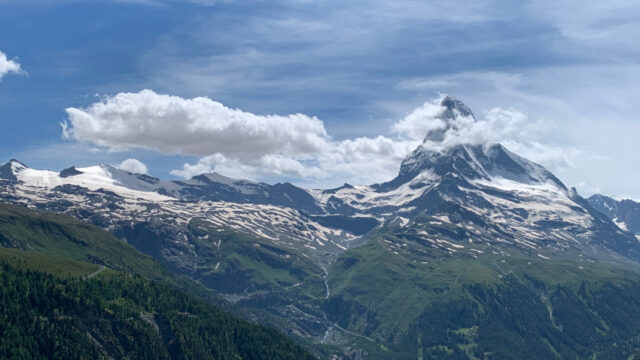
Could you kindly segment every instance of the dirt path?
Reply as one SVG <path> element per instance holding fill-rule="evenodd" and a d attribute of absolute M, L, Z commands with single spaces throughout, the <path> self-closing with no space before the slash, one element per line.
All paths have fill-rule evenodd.
<path fill-rule="evenodd" d="M 339 330 L 350 335 L 361 338 L 370 342 L 376 345 L 382 349 L 384 351 L 388 351 L 388 350 L 384 345 L 380 344 L 373 339 L 369 337 L 353 332 L 350 331 L 343 328 L 339 325 L 337 323 L 333 323 L 333 326 Z"/>
<path fill-rule="evenodd" d="M 98 269 L 99 270 L 94 271 L 94 272 L 87 275 L 86 275 L 84 279 L 87 280 L 92 278 L 96 276 L 106 269 L 106 267 L 102 265 L 100 265 Z"/>

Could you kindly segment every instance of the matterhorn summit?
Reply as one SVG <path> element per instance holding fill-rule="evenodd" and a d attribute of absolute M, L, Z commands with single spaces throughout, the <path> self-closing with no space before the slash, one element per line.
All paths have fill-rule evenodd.
<path fill-rule="evenodd" d="M 435 142 L 439 142 L 443 141 L 446 133 L 453 128 L 455 130 L 457 119 L 464 118 L 468 121 L 469 120 L 475 121 L 475 117 L 472 111 L 462 102 L 452 95 L 447 95 L 442 98 L 439 105 L 442 107 L 442 111 L 437 118 L 443 122 L 444 127 L 430 131 L 425 135 L 424 142 L 430 141 Z"/>

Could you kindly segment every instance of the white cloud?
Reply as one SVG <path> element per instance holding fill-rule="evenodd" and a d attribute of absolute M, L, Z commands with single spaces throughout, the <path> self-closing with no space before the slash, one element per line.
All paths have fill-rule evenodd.
<path fill-rule="evenodd" d="M 466 86 L 469 87 L 475 87 L 479 84 L 483 85 L 489 83 L 496 88 L 510 88 L 521 80 L 521 76 L 517 74 L 502 72 L 490 71 L 488 72 L 464 72 L 427 77 L 419 77 L 410 79 L 406 79 L 398 83 L 395 87 L 401 90 L 410 90 L 443 89 Z"/>
<path fill-rule="evenodd" d="M 456 112 L 454 117 L 444 121 L 442 115 L 445 108 L 440 105 L 440 99 L 424 104 L 393 125 L 392 130 L 404 137 L 416 140 L 424 139 L 429 133 L 443 131 L 442 139 L 437 141 L 427 140 L 423 143 L 424 147 L 431 150 L 440 151 L 461 144 L 470 144 L 474 145 L 500 143 L 515 152 L 554 171 L 570 168 L 574 167 L 573 160 L 582 153 L 576 148 L 546 145 L 539 141 L 550 128 L 544 121 L 532 121 L 519 111 L 512 109 L 493 108 L 485 113 L 484 118 L 475 119 L 471 116 L 464 116 Z"/>
<path fill-rule="evenodd" d="M 583 155 L 583 151 L 574 147 L 564 147 L 548 145 L 541 143 L 537 141 L 528 139 L 523 141 L 505 140 L 500 142 L 510 150 L 528 159 L 544 166 L 548 169 L 554 172 L 575 168 L 575 161 L 579 156 Z"/>
<path fill-rule="evenodd" d="M 242 160 L 234 157 L 228 157 L 220 153 L 211 155 L 200 158 L 197 163 L 193 164 L 185 163 L 182 169 L 172 170 L 170 174 L 184 178 L 189 178 L 204 173 L 217 172 L 229 177 L 240 178 L 246 178 L 254 180 L 264 178 L 279 178 L 283 177 L 294 178 L 321 178 L 327 176 L 324 172 L 316 167 L 311 166 L 307 166 L 297 159 L 276 154 L 269 154 L 257 157 L 253 159 L 246 159 Z"/>
<path fill-rule="evenodd" d="M 21 66 L 15 59 L 9 59 L 6 54 L 0 51 L 0 81 L 4 75 L 12 73 L 18 74 L 23 73 Z"/>
<path fill-rule="evenodd" d="M 439 104 L 439 100 L 432 102 L 427 102 L 417 108 L 392 126 L 392 131 L 404 137 L 416 140 L 423 140 L 428 132 L 446 129 L 446 125 L 445 121 L 439 117 L 446 109 Z"/>
<path fill-rule="evenodd" d="M 119 169 L 127 171 L 136 174 L 145 174 L 149 171 L 146 165 L 138 160 L 136 159 L 130 158 L 123 161 L 119 164 L 117 166 Z"/>
<path fill-rule="evenodd" d="M 185 163 L 182 169 L 171 170 L 169 174 L 183 178 L 187 179 L 200 174 L 209 173 L 216 171 L 217 164 L 223 163 L 227 161 L 226 157 L 221 154 L 216 154 L 201 158 L 194 164 Z M 228 173 L 224 175 L 234 177 L 246 177 L 246 171 L 241 171 L 242 175 L 238 176 L 236 167 L 236 174 Z M 242 166 L 239 163 L 238 166 Z"/>
<path fill-rule="evenodd" d="M 447 109 L 441 105 L 442 98 L 438 98 L 421 105 L 391 126 L 393 136 L 361 137 L 336 141 L 328 135 L 321 120 L 303 114 L 262 116 L 227 107 L 208 98 L 185 99 L 181 97 L 157 94 L 148 89 L 137 93 L 122 93 L 108 97 L 83 109 L 67 108 L 68 121 L 63 124 L 63 137 L 106 147 L 113 151 L 141 148 L 156 150 L 164 153 L 201 156 L 197 162 L 183 164 L 182 168 L 171 171 L 173 175 L 185 178 L 208 172 L 218 172 L 231 177 L 255 179 L 278 179 L 287 178 L 310 184 L 336 185 L 346 181 L 358 184 L 386 181 L 395 176 L 403 159 L 420 144 L 433 150 L 439 151 L 458 144 L 481 144 L 501 142 L 513 150 L 553 168 L 571 167 L 571 151 L 547 146 L 536 140 L 545 126 L 541 123 L 529 121 L 525 115 L 517 111 L 497 108 L 488 111 L 483 118 L 477 120 L 454 111 L 454 116 L 445 119 L 443 114 Z M 118 167 L 133 172 L 146 173 L 146 166 L 135 159 L 127 159 Z M 434 131 L 443 132 L 441 141 L 428 140 L 423 143 L 426 135 Z"/>
<path fill-rule="evenodd" d="M 445 119 L 444 113 L 447 109 L 440 104 L 443 97 L 432 100 L 418 107 L 392 126 L 393 132 L 404 138 L 423 141 L 428 134 L 439 131 L 443 135 L 437 141 L 427 140 L 424 146 L 436 150 L 447 148 L 460 144 L 480 144 L 493 143 L 516 139 L 522 140 L 531 136 L 533 132 L 537 133 L 542 126 L 541 122 L 531 122 L 525 115 L 518 111 L 495 108 L 489 110 L 483 118 L 477 119 L 470 115 L 466 116 L 454 110 L 453 116 Z"/>
<path fill-rule="evenodd" d="M 108 97 L 83 109 L 77 108 L 67 108 L 68 120 L 62 124 L 63 137 L 93 144 L 116 151 L 138 148 L 153 149 L 164 153 L 202 156 L 198 162 L 184 164 L 182 168 L 171 171 L 173 175 L 188 178 L 201 173 L 216 171 L 229 176 L 251 178 L 333 179 L 361 182 L 386 180 L 394 175 L 401 161 L 419 142 L 414 139 L 394 139 L 385 137 L 348 139 L 343 141 L 334 141 L 329 137 L 321 120 L 302 114 L 283 116 L 276 115 L 262 116 L 227 107 L 207 98 L 186 99 L 175 96 L 157 94 L 149 89 L 136 93 L 122 93 Z"/>
<path fill-rule="evenodd" d="M 364 137 L 345 140 L 336 144 L 332 151 L 322 154 L 319 158 L 320 167 L 336 178 L 334 185 L 347 181 L 353 184 L 368 184 L 390 180 L 397 174 L 402 160 L 419 145 L 419 141 L 379 136 L 374 138 L 368 138 Z"/>
<path fill-rule="evenodd" d="M 507 110 L 499 108 L 494 108 L 487 113 L 484 119 L 476 120 L 469 116 L 457 116 L 451 120 L 450 126 L 445 133 L 443 141 L 439 143 L 428 141 L 425 145 L 437 148 L 444 148 L 461 144 L 481 144 L 501 142 L 505 140 L 516 140 L 527 139 L 530 128 L 535 128 L 528 120 L 524 114 L 514 110 Z"/>
<path fill-rule="evenodd" d="M 204 156 L 217 153 L 222 153 L 243 159 L 252 158 L 257 154 L 271 154 L 276 153 L 301 155 L 315 153 L 326 148 L 328 137 L 323 122 L 314 117 L 298 114 L 284 116 L 276 115 L 263 116 L 226 107 L 220 103 L 205 97 L 189 99 L 156 93 L 150 90 L 144 90 L 137 93 L 120 93 L 114 96 L 109 96 L 87 108 L 67 108 L 68 122 L 63 124 L 63 136 L 68 139 L 91 142 L 97 145 L 119 150 L 134 148 L 142 148 L 155 150 L 169 154 L 187 154 Z"/>
<path fill-rule="evenodd" d="M 469 100 L 473 109 L 483 113 L 502 104 L 509 104 L 536 121 L 527 120 L 528 127 L 513 135 L 518 142 L 510 141 L 510 137 L 500 141 L 513 151 L 545 166 L 570 186 L 585 182 L 608 193 L 631 194 L 637 193 L 638 168 L 629 165 L 637 161 L 636 156 L 639 150 L 637 138 L 640 128 L 635 101 L 639 93 L 637 85 L 640 81 L 640 65 L 622 61 L 616 63 L 544 67 L 514 70 L 514 72 L 464 72 L 432 77 L 414 78 L 397 83 L 397 89 L 414 91 L 418 94 L 425 92 L 445 91 Z M 625 174 L 613 179 L 610 174 Z M 449 84 L 439 87 L 433 83 Z"/>
<path fill-rule="evenodd" d="M 379 136 L 375 138 L 364 138 L 350 139 L 338 142 L 332 142 L 326 151 L 319 152 L 312 157 L 302 160 L 275 154 L 270 154 L 250 159 L 243 160 L 226 156 L 220 153 L 200 158 L 196 164 L 185 163 L 182 169 L 171 171 L 172 175 L 189 178 L 202 173 L 213 172 L 218 172 L 227 176 L 238 178 L 259 179 L 276 179 L 284 177 L 298 180 L 313 185 L 336 185 L 346 181 L 358 184 L 364 184 L 385 181 L 393 177 L 398 171 L 401 162 L 420 142 L 388 138 L 383 136 Z"/>

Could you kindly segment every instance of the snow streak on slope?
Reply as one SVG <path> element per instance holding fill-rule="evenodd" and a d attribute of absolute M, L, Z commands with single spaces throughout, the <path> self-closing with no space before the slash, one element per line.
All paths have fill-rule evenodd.
<path fill-rule="evenodd" d="M 313 250 L 346 250 L 349 242 L 356 237 L 342 230 L 328 228 L 310 220 L 303 216 L 295 209 L 270 205 L 202 201 L 195 203 L 167 202 L 163 208 L 167 213 L 171 213 L 177 221 L 186 224 L 193 218 L 198 218 L 220 229 L 231 229 L 268 239 L 280 245 L 291 246 L 293 241 Z"/>
<path fill-rule="evenodd" d="M 612 220 L 623 230 L 633 233 L 638 237 L 640 237 L 640 201 L 626 198 L 623 199 L 597 194 L 592 196 L 588 199 L 589 204 Z"/>
<path fill-rule="evenodd" d="M 489 180 L 474 180 L 469 182 L 481 189 L 496 189 L 510 193 L 511 197 L 506 198 L 490 194 L 481 190 L 468 190 L 476 193 L 491 203 L 497 208 L 517 208 L 528 212 L 525 224 L 532 225 L 541 220 L 563 221 L 587 228 L 593 225 L 592 216 L 576 204 L 568 190 L 558 187 L 554 182 L 549 182 L 534 184 L 521 183 L 502 178 L 493 178 Z M 502 219 L 502 222 L 508 222 L 510 219 Z"/>
<path fill-rule="evenodd" d="M 410 181 L 392 190 L 384 192 L 378 192 L 371 186 L 346 186 L 338 189 L 330 190 L 311 190 L 310 192 L 327 212 L 331 213 L 335 211 L 335 206 L 333 203 L 338 199 L 343 203 L 354 209 L 361 214 L 368 214 L 372 212 L 372 209 L 381 209 L 392 207 L 400 209 L 422 195 L 425 190 L 436 184 L 440 177 L 436 175 L 430 170 L 425 170 Z"/>

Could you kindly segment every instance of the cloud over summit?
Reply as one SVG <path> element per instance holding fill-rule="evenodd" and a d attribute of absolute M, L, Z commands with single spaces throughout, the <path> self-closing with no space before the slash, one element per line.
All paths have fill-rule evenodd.
<path fill-rule="evenodd" d="M 136 159 L 130 158 L 123 161 L 119 164 L 117 166 L 119 169 L 127 171 L 136 174 L 147 174 L 148 170 L 147 166 L 143 163 Z"/>
<path fill-rule="evenodd" d="M 331 138 L 320 119 L 303 114 L 283 115 L 259 115 L 237 109 L 232 109 L 205 97 L 188 99 L 143 90 L 137 93 L 121 93 L 107 97 L 85 108 L 67 107 L 68 120 L 62 124 L 64 138 L 90 143 L 116 151 L 138 148 L 149 149 L 168 154 L 199 156 L 197 163 L 185 163 L 182 168 L 173 170 L 172 175 L 188 178 L 201 173 L 216 171 L 229 176 L 256 179 L 272 179 L 287 178 L 312 184 L 349 182 L 356 183 L 370 183 L 388 180 L 395 175 L 402 160 L 419 145 L 438 151 L 460 143 L 476 144 L 508 142 L 522 150 L 531 147 L 544 156 L 539 158 L 555 165 L 564 163 L 557 160 L 557 150 L 545 151 L 544 146 L 534 140 L 536 125 L 516 110 L 492 109 L 480 121 L 456 111 L 447 113 L 441 98 L 426 102 L 392 125 L 390 130 L 391 136 L 361 137 L 338 141 Z M 131 159 L 120 165 L 136 172 L 146 172 L 146 168 Z M 423 141 L 427 134 L 439 131 L 442 135 L 439 141 Z"/>

